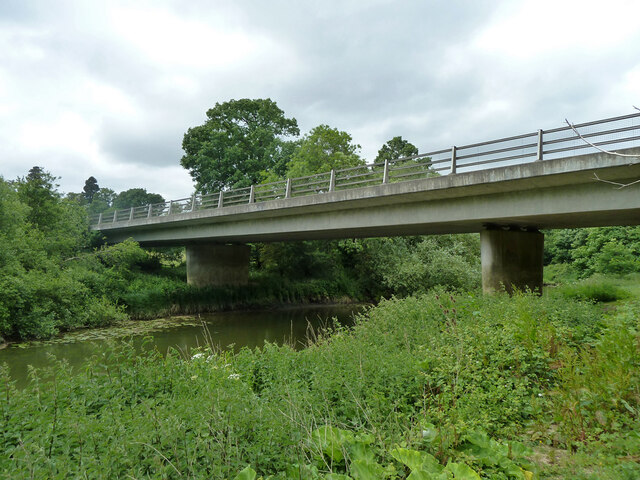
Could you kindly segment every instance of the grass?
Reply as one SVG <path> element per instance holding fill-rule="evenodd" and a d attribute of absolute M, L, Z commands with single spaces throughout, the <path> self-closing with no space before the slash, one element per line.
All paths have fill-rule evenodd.
<path fill-rule="evenodd" d="M 613 279 L 610 277 L 596 275 L 587 279 L 576 281 L 562 285 L 556 289 L 556 293 L 566 298 L 588 301 L 592 301 L 598 303 L 605 303 L 623 300 L 630 298 L 633 294 L 629 289 L 622 286 L 624 284 L 628 285 L 628 282 L 618 279 Z"/>

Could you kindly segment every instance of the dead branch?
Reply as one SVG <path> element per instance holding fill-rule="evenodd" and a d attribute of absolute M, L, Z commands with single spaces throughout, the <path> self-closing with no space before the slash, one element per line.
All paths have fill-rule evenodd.
<path fill-rule="evenodd" d="M 620 189 L 639 183 L 640 183 L 640 179 L 634 181 L 630 183 L 626 184 L 621 183 L 607 180 L 599 178 L 597 174 L 595 172 L 594 175 L 595 179 L 601 182 L 608 183 L 619 187 L 617 188 Z"/>
<path fill-rule="evenodd" d="M 567 124 L 579 138 L 592 147 L 606 154 L 619 156 L 624 157 L 638 158 L 638 155 L 628 154 L 624 154 L 616 152 L 607 151 L 592 143 L 583 137 L 572 123 L 569 122 L 568 119 L 564 119 Z M 636 108 L 638 107 L 633 107 Z"/>
<path fill-rule="evenodd" d="M 624 154 L 617 152 L 612 152 L 604 149 L 594 144 L 583 137 L 574 125 L 566 119 L 565 120 L 566 123 L 579 138 L 587 144 L 599 151 L 609 155 L 611 155 L 628 158 L 639 158 L 638 155 L 628 154 Z M 594 171 L 594 176 L 596 180 L 602 182 L 614 185 L 619 189 L 623 189 L 632 185 L 640 183 L 640 179 L 634 181 L 626 184 L 621 183 L 607 180 L 599 178 L 597 174 Z M 633 106 L 634 109 L 640 111 L 640 108 Z"/>

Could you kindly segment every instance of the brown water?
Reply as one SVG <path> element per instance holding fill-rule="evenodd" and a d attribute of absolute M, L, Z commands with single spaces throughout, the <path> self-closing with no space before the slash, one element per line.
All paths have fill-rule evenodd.
<path fill-rule="evenodd" d="M 75 369 L 82 367 L 88 358 L 106 347 L 107 342 L 117 339 L 131 339 L 136 348 L 140 348 L 144 340 L 152 335 L 155 348 L 164 353 L 173 348 L 179 349 L 187 354 L 195 347 L 206 345 L 209 336 L 213 344 L 224 349 L 261 346 L 265 342 L 288 343 L 300 348 L 305 344 L 309 330 L 331 325 L 334 317 L 341 325 L 352 325 L 355 314 L 363 310 L 363 305 L 332 305 L 328 306 L 308 306 L 273 310 L 230 312 L 222 312 L 191 317 L 179 317 L 146 321 L 129 322 L 114 327 L 77 331 L 46 342 L 30 342 L 22 344 L 14 344 L 0 351 L 0 364 L 7 363 L 12 377 L 20 387 L 26 385 L 29 364 L 38 369 L 52 364 L 52 356 L 59 360 L 65 360 Z"/>

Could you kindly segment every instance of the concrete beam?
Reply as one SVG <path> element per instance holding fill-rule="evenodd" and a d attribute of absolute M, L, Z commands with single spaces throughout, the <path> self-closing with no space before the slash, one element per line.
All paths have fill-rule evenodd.
<path fill-rule="evenodd" d="M 249 276 L 249 263 L 250 247 L 246 245 L 236 245 L 203 244 L 199 245 L 186 245 L 187 283 L 198 287 L 213 286 L 247 285 Z"/>
<path fill-rule="evenodd" d="M 598 181 L 594 174 L 602 179 L 624 183 L 640 178 L 640 147 L 626 152 L 638 155 L 638 159 L 610 157 L 602 153 L 451 175 L 257 203 L 196 211 L 177 215 L 140 219 L 97 226 L 112 244 L 130 237 L 144 245 L 155 246 L 206 243 L 238 243 L 406 235 L 480 232 L 486 224 L 533 226 L 541 229 L 640 224 L 640 195 L 637 188 L 618 189 L 613 185 Z"/>
<path fill-rule="evenodd" d="M 543 234 L 537 231 L 504 230 L 496 228 L 480 232 L 481 242 L 482 284 L 485 294 L 505 289 L 509 294 L 516 290 L 524 291 L 528 290 L 542 294 L 543 280 L 543 252 L 544 238 Z"/>

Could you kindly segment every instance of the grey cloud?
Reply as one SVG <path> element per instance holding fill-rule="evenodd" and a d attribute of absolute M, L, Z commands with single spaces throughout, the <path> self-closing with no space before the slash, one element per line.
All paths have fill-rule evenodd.
<path fill-rule="evenodd" d="M 135 128 L 127 129 L 115 124 L 102 130 L 100 140 L 104 150 L 109 155 L 126 163 L 153 166 L 165 166 L 178 164 L 182 154 L 181 147 L 182 135 L 176 133 L 177 128 L 167 128 L 160 125 L 146 125 L 142 128 Z"/>
<path fill-rule="evenodd" d="M 206 68 L 207 57 L 201 70 L 185 70 L 179 66 L 152 61 L 133 49 L 100 22 L 83 24 L 83 13 L 93 8 L 108 8 L 108 4 L 64 2 L 55 10 L 46 3 L 7 1 L 0 3 L 0 22 L 43 32 L 42 38 L 33 39 L 46 53 L 38 62 L 17 58 L 2 62 L 4 70 L 25 81 L 20 115 L 36 116 L 40 108 L 84 109 L 93 115 L 99 149 L 116 163 L 155 166 L 179 165 L 182 135 L 190 127 L 203 123 L 207 109 L 230 98 L 271 97 L 291 116 L 296 117 L 304 132 L 323 122 L 352 133 L 369 159 L 387 139 L 399 134 L 416 144 L 424 151 L 558 125 L 566 115 L 581 121 L 602 114 L 621 113 L 618 106 L 603 107 L 599 101 L 624 74 L 640 62 L 640 44 L 615 51 L 579 52 L 569 58 L 551 54 L 518 63 L 502 56 L 475 50 L 470 45 L 477 34 L 493 21 L 493 16 L 500 3 L 489 1 L 416 2 L 412 1 L 356 1 L 294 2 L 282 0 L 237 2 L 175 1 L 161 3 L 176 15 L 216 27 L 224 20 L 232 30 L 261 36 L 284 49 L 291 57 L 269 57 L 241 61 L 224 69 Z M 132 117 L 114 117 L 94 111 L 93 99 L 87 97 L 85 104 L 69 105 L 64 92 L 74 90 L 76 77 L 87 77 L 118 90 L 132 102 Z M 170 83 L 173 75 L 186 75 L 196 88 L 186 91 Z M 488 115 L 491 102 L 505 102 L 506 108 Z M 454 65 L 453 74 L 442 74 Z"/>

